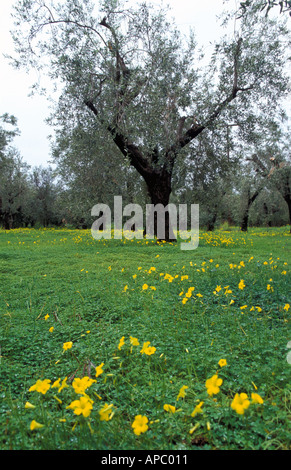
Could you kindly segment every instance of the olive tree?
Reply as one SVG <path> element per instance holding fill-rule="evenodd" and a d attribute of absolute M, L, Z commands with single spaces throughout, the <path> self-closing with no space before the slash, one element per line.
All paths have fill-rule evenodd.
<path fill-rule="evenodd" d="M 0 118 L 1 123 L 0 130 L 0 224 L 7 230 L 12 228 L 16 220 L 21 221 L 22 215 L 23 197 L 27 187 L 27 182 L 26 173 L 29 167 L 23 161 L 17 149 L 12 146 L 11 142 L 15 136 L 19 134 L 17 127 L 17 119 L 12 115 L 5 113 Z"/>
<path fill-rule="evenodd" d="M 290 147 L 291 143 L 290 134 L 290 128 L 288 134 L 282 135 L 267 153 L 259 155 L 256 154 L 252 156 L 252 160 L 256 167 L 259 175 L 264 177 L 269 188 L 270 189 L 279 193 L 286 204 L 288 209 L 289 222 L 290 226 L 290 234 L 291 232 L 291 156 Z"/>
<path fill-rule="evenodd" d="M 129 8 L 124 1 L 112 0 L 94 2 L 87 0 L 19 0 L 14 5 L 15 28 L 13 34 L 16 52 L 14 62 L 16 66 L 33 67 L 46 72 L 53 83 L 60 85 L 60 96 L 53 113 L 52 122 L 61 127 L 72 128 L 85 119 L 96 121 L 96 132 L 108 135 L 119 151 L 119 156 L 127 161 L 139 173 L 146 185 L 151 203 L 155 205 L 161 204 L 166 208 L 170 200 L 173 171 L 177 160 L 186 157 L 189 146 L 203 131 L 216 127 L 224 131 L 232 119 L 239 120 L 246 136 L 250 132 L 260 114 L 275 112 L 287 87 L 284 50 L 280 37 L 287 33 L 283 23 L 252 13 L 243 15 L 238 23 L 237 34 L 223 37 L 215 46 L 210 62 L 206 65 L 202 62 L 194 34 L 184 37 L 170 19 L 164 6 L 154 7 L 146 1 Z M 165 240 L 175 238 L 167 218 Z M 235 16 L 229 15 L 231 21 Z"/>

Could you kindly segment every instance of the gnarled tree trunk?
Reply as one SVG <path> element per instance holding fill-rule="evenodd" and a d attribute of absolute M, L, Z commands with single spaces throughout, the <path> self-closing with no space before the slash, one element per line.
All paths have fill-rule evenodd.
<path fill-rule="evenodd" d="M 148 231 L 159 240 L 172 241 L 176 241 L 176 239 L 171 222 L 169 210 L 167 208 L 170 201 L 170 195 L 172 190 L 171 185 L 171 174 L 167 171 L 164 170 L 160 172 L 154 172 L 151 174 L 147 175 L 146 180 L 148 191 L 152 207 L 152 211 L 150 211 L 148 215 L 147 226 L 144 231 L 144 235 L 149 234 Z M 160 212 L 158 211 L 160 205 Z"/>

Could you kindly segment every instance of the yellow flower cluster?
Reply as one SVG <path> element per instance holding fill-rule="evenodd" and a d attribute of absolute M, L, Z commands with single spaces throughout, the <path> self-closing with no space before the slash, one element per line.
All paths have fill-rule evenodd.
<path fill-rule="evenodd" d="M 151 355 L 155 353 L 156 349 L 155 347 L 150 346 L 149 347 L 150 343 L 149 341 L 145 342 L 144 343 L 142 349 L 140 351 L 141 354 Z"/>
<path fill-rule="evenodd" d="M 72 385 L 77 395 L 78 394 L 85 394 L 85 392 L 92 384 L 96 382 L 96 380 L 92 379 L 87 376 L 82 377 L 84 378 L 76 378 L 73 380 Z"/>
<path fill-rule="evenodd" d="M 199 301 L 199 304 L 203 305 L 203 299 L 204 295 L 199 292 L 194 294 L 195 288 L 192 284 L 194 269 L 191 270 L 191 274 L 181 273 L 172 273 L 158 272 L 158 268 L 154 266 L 144 270 L 141 265 L 136 268 L 138 273 L 131 276 L 136 281 L 139 273 L 142 277 L 142 282 L 139 286 L 138 289 L 145 293 L 149 294 L 153 300 L 153 291 L 157 290 L 158 286 L 151 285 L 151 281 L 145 280 L 145 274 L 152 275 L 157 279 L 159 275 L 161 281 L 167 281 L 171 284 L 177 279 L 176 287 L 184 283 L 181 291 L 179 295 L 179 300 L 182 305 L 189 305 L 193 306 L 193 301 Z M 239 305 L 236 299 L 237 294 L 235 292 L 233 286 L 227 285 L 228 286 L 216 285 L 212 293 L 217 297 L 217 300 L 222 299 L 223 294 L 223 302 L 225 302 L 225 296 L 234 296 L 229 299 L 228 305 L 233 306 L 238 308 L 242 314 L 253 311 L 261 312 L 262 308 L 258 306 Z M 197 273 L 205 273 L 209 270 L 213 271 L 218 270 L 220 264 L 216 263 L 212 258 L 207 261 L 202 261 L 200 266 L 192 261 L 188 261 L 191 268 L 196 268 Z M 236 263 L 230 263 L 228 267 L 232 270 L 236 269 L 244 271 L 247 276 L 247 264 L 253 262 L 254 258 L 252 255 L 248 260 L 241 260 Z M 241 278 L 237 285 L 238 291 L 243 291 L 246 287 L 247 281 Z M 129 294 L 136 290 L 132 287 L 127 283 L 121 292 Z M 261 266 L 269 266 L 273 269 L 277 268 L 277 264 L 273 264 L 271 257 L 268 262 L 264 261 Z M 266 288 L 270 292 L 274 292 L 273 284 L 269 283 Z M 190 287 L 184 288 L 185 283 L 190 284 Z M 229 243 L 225 239 L 220 243 Z M 122 268 L 123 273 L 126 268 Z M 184 271 L 185 267 L 180 268 Z M 284 308 L 286 312 L 288 307 Z M 171 291 L 173 293 L 174 287 Z M 273 280 L 271 278 L 269 282 Z M 160 255 L 155 256 L 159 257 Z"/>
<path fill-rule="evenodd" d="M 154 354 L 156 352 L 156 348 L 152 346 L 150 346 L 150 341 L 145 341 L 147 342 L 144 342 L 141 350 L 140 351 L 141 354 L 145 354 L 149 356 Z M 129 338 L 131 346 L 131 352 L 132 350 L 132 346 L 139 346 L 140 344 L 137 338 L 130 336 Z M 121 350 L 125 343 L 125 338 L 126 337 L 122 336 L 119 342 L 118 349 Z"/>
<path fill-rule="evenodd" d="M 82 415 L 85 419 L 89 417 L 93 409 L 94 401 L 86 393 L 88 388 L 97 381 L 91 377 L 85 376 L 81 378 L 75 377 L 72 382 L 72 388 L 77 395 L 80 395 L 78 399 L 72 401 L 65 409 L 71 410 L 78 416 Z M 66 378 L 61 381 L 59 377 L 52 385 L 50 379 L 39 380 L 28 389 L 31 392 L 35 391 L 44 395 L 47 393 L 50 388 L 57 388 L 59 393 L 65 388 L 69 387 L 66 376 Z M 132 425 L 135 434 L 139 435 L 147 430 L 148 419 L 144 416 L 138 415 Z M 107 421 L 111 420 L 114 414 L 114 405 L 106 403 L 99 411 L 100 421 Z M 144 342 L 140 353 L 149 356 L 155 354 L 156 348 L 150 345 L 150 341 Z M 97 379 L 104 371 L 103 369 L 104 363 L 102 362 L 99 366 L 95 367 L 95 373 Z M 30 429 L 33 430 L 41 429 L 44 425 L 34 420 L 31 423 Z M 136 337 L 129 336 L 129 340 L 131 347 L 141 345 Z M 125 343 L 125 336 L 122 336 L 118 345 L 118 349 L 121 350 Z M 71 341 L 63 344 L 64 351 L 71 348 L 73 344 Z M 25 407 L 27 409 L 34 409 L 35 405 L 31 404 L 30 402 L 26 402 Z M 58 397 L 54 396 L 54 397 L 61 405 L 62 401 Z M 98 398 L 101 399 L 101 397 L 95 393 Z"/>
<path fill-rule="evenodd" d="M 195 289 L 195 287 L 191 286 L 191 288 L 190 286 L 185 294 L 184 298 L 182 300 L 182 304 L 184 304 L 191 298 L 192 294 Z M 180 295 L 183 295 L 184 294 L 182 291 Z"/>
<path fill-rule="evenodd" d="M 231 408 L 239 414 L 244 414 L 245 410 L 249 407 L 251 403 L 246 393 L 236 393 L 233 399 L 231 404 Z M 205 383 L 208 395 L 212 396 L 220 392 L 220 388 L 223 382 L 224 381 L 220 378 L 215 373 L 211 378 L 207 379 Z M 252 403 L 257 404 L 263 404 L 264 402 L 260 395 L 256 393 L 251 393 Z M 227 362 L 225 359 L 221 359 L 218 363 L 221 367 L 227 366 Z"/>
<path fill-rule="evenodd" d="M 67 410 L 71 410 L 75 415 L 86 419 L 91 415 L 94 407 L 94 402 L 92 398 L 92 392 L 99 400 L 103 399 L 93 390 L 91 393 L 87 390 L 98 381 L 88 376 L 80 377 L 75 377 L 72 381 L 71 388 L 78 397 L 65 407 Z M 265 403 L 258 393 L 252 393 L 250 399 L 246 393 L 236 393 L 233 398 L 230 405 L 231 409 L 240 415 L 244 414 L 251 404 L 261 404 Z M 59 378 L 52 383 L 50 379 L 39 380 L 29 388 L 30 393 L 35 391 L 44 395 L 52 388 L 57 388 L 58 393 L 71 386 L 67 382 L 67 377 L 62 380 Z M 149 421 L 149 417 L 138 413 L 135 417 L 131 425 L 133 432 L 137 437 L 144 433 L 149 429 L 150 424 L 158 422 L 160 420 Z M 205 384 L 207 395 L 211 398 L 219 393 L 224 380 L 216 373 L 206 380 Z M 109 421 L 114 417 L 116 406 L 112 403 L 105 403 L 97 410 L 100 421 Z M 206 399 L 197 399 L 193 411 L 189 415 L 192 419 L 204 414 L 205 403 L 211 403 Z M 140 351 L 141 354 L 151 355 L 155 353 L 156 348 L 150 345 L 150 341 L 145 341 Z M 178 409 L 173 405 L 166 402 L 163 406 L 164 411 L 172 415 L 182 411 L 182 407 Z M 179 390 L 176 400 L 185 399 L 187 390 L 189 389 L 188 385 L 183 385 Z M 44 425 L 33 419 L 30 426 L 31 431 L 42 429 Z M 133 336 L 129 336 L 129 346 L 132 348 L 140 345 L 139 340 Z M 96 378 L 103 374 L 104 361 L 95 367 Z M 121 350 L 127 342 L 123 335 L 118 343 L 118 349 Z M 218 361 L 218 365 L 222 368 L 228 366 L 226 358 L 223 358 Z M 26 401 L 25 408 L 29 410 L 35 410 L 35 405 Z M 189 431 L 191 435 L 199 427 L 200 423 L 198 421 Z M 53 397 L 62 405 L 62 400 L 58 397 Z M 207 429 L 212 428 L 209 420 L 207 423 Z M 87 424 L 91 430 L 90 422 L 87 419 Z M 216 397 L 212 401 L 217 402 Z M 253 384 L 256 390 L 258 388 Z M 62 421 L 66 421 L 63 417 Z M 109 376 L 113 374 L 106 374 Z"/>
<path fill-rule="evenodd" d="M 93 408 L 93 401 L 86 393 L 87 389 L 94 383 L 97 381 L 87 376 L 80 378 L 74 378 L 72 385 L 75 393 L 81 396 L 77 399 L 72 401 L 71 404 L 66 407 L 66 409 L 71 410 L 77 415 L 81 415 L 86 418 L 90 415 Z M 67 376 L 64 380 L 58 379 L 51 385 L 51 380 L 47 379 L 39 380 L 33 385 L 29 389 L 30 392 L 36 391 L 45 395 L 50 388 L 58 388 L 58 394 L 65 388 L 70 386 L 67 383 Z M 109 405 L 107 403 L 99 410 L 100 420 L 103 421 L 107 421 L 111 419 L 114 413 L 113 410 L 113 404 Z M 33 430 L 39 429 L 44 426 L 34 420 L 32 420 L 30 429 Z M 96 367 L 96 378 L 103 373 L 103 368 L 104 363 L 102 363 Z M 27 409 L 34 409 L 35 405 L 31 404 L 30 402 L 26 402 L 25 407 Z M 62 402 L 58 397 L 54 396 L 60 404 Z"/>
<path fill-rule="evenodd" d="M 249 407 L 251 403 L 246 393 L 239 393 L 241 394 L 236 393 L 231 404 L 231 408 L 237 412 L 239 414 L 244 414 L 245 410 Z M 263 404 L 264 402 L 260 395 L 255 393 L 251 393 L 252 403 L 257 404 Z"/>

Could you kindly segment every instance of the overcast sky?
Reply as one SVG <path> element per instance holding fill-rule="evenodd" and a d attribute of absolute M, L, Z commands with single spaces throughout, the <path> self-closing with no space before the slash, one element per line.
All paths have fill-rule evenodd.
<path fill-rule="evenodd" d="M 48 103 L 44 97 L 37 96 L 29 97 L 31 85 L 35 82 L 36 76 L 34 72 L 27 74 L 22 71 L 14 70 L 10 65 L 7 59 L 3 59 L 3 54 L 13 52 L 13 46 L 9 31 L 12 29 L 12 21 L 10 17 L 11 7 L 17 0 L 0 0 L 0 65 L 1 75 L 0 98 L 0 116 L 6 112 L 15 116 L 18 120 L 18 126 L 22 135 L 14 140 L 14 145 L 19 151 L 24 161 L 33 166 L 41 165 L 47 166 L 50 159 L 50 151 L 48 135 L 54 132 L 44 121 L 49 114 Z M 224 9 L 223 0 L 167 0 L 172 9 L 172 14 L 175 18 L 176 24 L 183 30 L 188 30 L 190 26 L 194 28 L 199 45 L 207 46 L 212 41 L 219 36 L 221 30 L 217 17 Z M 237 4 L 236 0 L 231 0 L 231 6 Z"/>

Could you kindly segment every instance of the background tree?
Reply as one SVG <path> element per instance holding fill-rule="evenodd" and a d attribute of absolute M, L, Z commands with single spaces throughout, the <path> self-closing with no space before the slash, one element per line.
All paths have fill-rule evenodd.
<path fill-rule="evenodd" d="M 271 188 L 267 185 L 265 189 L 261 193 L 256 200 L 252 206 L 250 210 L 249 217 L 249 226 L 256 227 L 265 227 L 284 226 L 289 224 L 289 218 L 288 209 L 285 204 L 283 199 L 279 192 Z"/>
<path fill-rule="evenodd" d="M 52 155 L 57 166 L 57 171 L 63 187 L 61 204 L 65 212 L 66 220 L 78 226 L 87 228 L 92 225 L 91 208 L 98 203 L 106 203 L 113 211 L 114 195 L 118 194 L 123 197 L 123 203 L 141 202 L 144 198 L 141 179 L 136 177 L 136 173 L 128 163 L 126 159 L 119 158 L 118 149 L 106 133 L 100 134 L 94 122 L 88 122 L 84 121 L 71 129 L 68 125 L 57 131 Z"/>
<path fill-rule="evenodd" d="M 11 229 L 15 224 L 17 225 L 21 223 L 23 219 L 23 196 L 27 188 L 27 181 L 26 174 L 28 167 L 22 160 L 19 155 L 18 152 L 10 150 L 7 156 L 1 159 L 0 166 L 0 221 L 5 229 Z"/>
<path fill-rule="evenodd" d="M 290 159 L 289 162 L 282 162 L 280 163 L 275 161 L 274 164 L 275 172 L 270 175 L 271 181 L 276 187 L 286 203 L 288 208 L 289 220 L 289 224 L 291 225 L 291 170 Z M 291 232 L 291 227 L 290 228 L 290 234 Z"/>
<path fill-rule="evenodd" d="M 27 210 L 27 220 L 30 216 L 31 221 L 30 222 L 32 226 L 37 223 L 44 227 L 51 225 L 60 225 L 62 217 L 59 211 L 58 204 L 58 188 L 55 182 L 55 177 L 54 172 L 51 167 L 45 168 L 41 167 L 34 167 L 30 175 L 30 186 L 31 192 L 29 208 L 30 215 Z"/>
<path fill-rule="evenodd" d="M 287 205 L 288 210 L 289 222 L 291 225 L 291 159 L 290 146 L 291 144 L 290 133 L 282 135 L 280 140 L 279 138 L 269 151 L 267 160 L 263 161 L 258 155 L 254 155 L 252 159 L 256 164 L 259 172 L 262 174 L 267 175 L 269 185 L 273 190 L 277 190 Z"/>
<path fill-rule="evenodd" d="M 27 186 L 26 173 L 29 167 L 23 162 L 18 152 L 14 147 L 10 145 L 13 138 L 20 133 L 17 127 L 17 121 L 15 117 L 6 113 L 0 117 L 2 124 L 0 127 L 0 224 L 2 224 L 5 229 L 11 229 L 14 223 L 21 223 L 22 217 L 22 207 L 23 195 Z"/>

